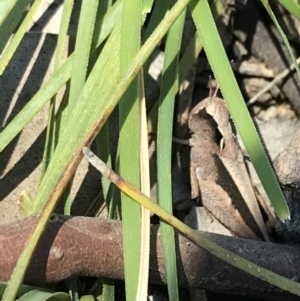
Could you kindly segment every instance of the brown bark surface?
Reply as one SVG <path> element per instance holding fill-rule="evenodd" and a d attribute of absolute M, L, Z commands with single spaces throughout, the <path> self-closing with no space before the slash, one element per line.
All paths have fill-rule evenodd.
<path fill-rule="evenodd" d="M 122 229 L 120 221 L 83 217 L 68 217 L 60 215 L 53 215 L 34 255 L 26 275 L 25 282 L 31 284 L 37 284 L 60 281 L 73 275 L 92 276 L 102 276 L 119 279 L 123 279 L 124 274 L 122 252 Z M 297 297 L 282 291 L 261 280 L 255 278 L 227 264 L 198 247 L 182 236 L 177 234 L 176 238 L 177 244 L 177 257 L 179 282 L 180 286 L 193 286 L 217 292 L 230 293 L 272 299 L 297 300 Z M 206 234 L 216 243 L 247 259 L 288 278 L 300 279 L 300 270 L 298 266 L 300 259 L 300 249 L 296 246 L 289 246 L 244 239 L 240 239 L 213 234 Z M 37 216 L 32 216 L 10 225 L 0 227 L 0 280 L 5 282 L 9 279 L 13 269 L 29 235 L 33 230 L 37 222 Z M 151 234 L 150 283 L 164 284 L 166 280 L 161 240 L 157 227 L 152 226 Z"/>

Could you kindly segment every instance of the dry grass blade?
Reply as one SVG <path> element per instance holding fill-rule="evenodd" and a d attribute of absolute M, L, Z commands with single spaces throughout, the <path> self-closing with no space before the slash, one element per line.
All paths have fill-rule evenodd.
<path fill-rule="evenodd" d="M 85 156 L 93 166 L 99 170 L 102 174 L 110 180 L 120 189 L 125 193 L 131 196 L 134 200 L 154 213 L 174 227 L 175 227 L 182 233 L 198 245 L 217 257 L 234 266 L 252 275 L 278 287 L 300 296 L 300 284 L 277 274 L 261 267 L 221 247 L 213 242 L 202 234 L 192 229 L 170 214 L 143 194 L 128 182 L 120 177 L 116 174 L 88 148 L 84 146 L 83 151 Z"/>

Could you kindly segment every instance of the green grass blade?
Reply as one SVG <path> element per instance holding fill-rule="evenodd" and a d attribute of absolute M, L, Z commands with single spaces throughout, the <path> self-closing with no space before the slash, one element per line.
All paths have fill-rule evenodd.
<path fill-rule="evenodd" d="M 46 173 L 49 178 L 43 180 L 44 184 L 48 183 L 47 186 L 42 185 L 36 198 L 40 200 L 40 204 L 35 210 L 35 212 L 40 212 L 60 178 L 67 167 L 57 162 L 66 162 L 66 157 L 70 160 L 74 158 L 73 154 L 82 143 L 83 139 L 87 139 L 87 135 L 89 135 L 91 130 L 98 126 L 100 130 L 102 125 L 107 119 L 114 107 L 142 66 L 146 61 L 156 46 L 166 33 L 171 25 L 189 2 L 189 0 L 182 0 L 174 5 L 174 6 L 142 47 L 126 72 L 121 78 L 117 86 L 115 81 L 119 79 L 116 70 L 119 64 L 116 55 L 114 51 L 119 51 L 119 42 L 114 35 L 111 44 L 115 46 L 110 49 L 107 45 L 107 52 L 105 52 L 103 62 L 98 67 L 94 67 L 93 72 L 99 77 L 90 76 L 85 86 L 85 88 L 81 96 L 85 105 L 78 104 L 76 111 L 73 116 L 74 124 L 70 124 L 67 129 L 66 140 L 59 143 L 60 149 L 55 151 L 50 168 Z M 110 94 L 103 89 L 109 85 L 112 94 Z M 100 72 L 105 66 L 109 70 L 104 70 L 104 75 Z M 114 63 L 108 67 L 107 60 Z M 98 94 L 102 94 L 102 98 L 98 99 Z M 108 81 L 105 74 L 110 74 Z M 76 117 L 81 115 L 81 118 Z"/>
<path fill-rule="evenodd" d="M 144 15 L 150 12 L 151 12 L 153 3 L 154 0 L 142 0 L 142 15 Z"/>
<path fill-rule="evenodd" d="M 149 38 L 152 33 L 162 19 L 163 19 L 167 12 L 170 6 L 171 0 L 165 0 L 163 1 L 155 1 L 153 7 L 152 11 L 149 17 L 149 21 L 145 31 L 142 36 L 143 41 L 144 41 Z M 144 69 L 145 77 L 148 72 L 148 71 L 150 64 L 150 60 L 144 65 Z"/>
<path fill-rule="evenodd" d="M 25 273 L 37 244 L 39 239 L 43 232 L 51 215 L 56 207 L 58 199 L 61 195 L 64 189 L 56 189 L 56 186 L 64 170 L 68 176 L 68 180 L 62 182 L 65 188 L 69 180 L 73 175 L 80 159 L 76 153 L 74 145 L 83 143 L 82 138 L 86 142 L 86 136 L 93 126 L 99 114 L 104 114 L 107 103 L 103 103 L 99 107 L 98 102 L 98 96 L 100 92 L 104 93 L 110 93 L 115 88 L 117 81 L 120 30 L 120 26 L 117 26 L 107 42 L 103 50 L 102 55 L 98 60 L 89 78 L 81 95 L 84 100 L 75 104 L 74 111 L 63 135 L 57 146 L 38 191 L 31 213 L 38 213 L 43 209 L 37 225 L 32 234 L 29 238 L 13 272 L 4 295 L 6 301 L 14 300 L 17 291 L 24 278 Z M 112 78 L 109 82 L 103 74 L 111 74 Z M 67 163 L 72 159 L 76 161 L 71 168 Z M 109 57 L 112 64 L 106 64 Z M 46 203 L 50 195 L 50 201 Z M 105 82 L 105 87 L 108 91 L 103 88 Z"/>
<path fill-rule="evenodd" d="M 92 51 L 100 45 L 106 38 L 108 34 L 112 31 L 116 24 L 119 20 L 121 18 L 123 6 L 123 2 L 122 0 L 118 0 L 110 7 L 109 8 L 102 21 L 101 20 L 97 20 L 97 24 L 96 22 L 95 27 L 94 35 L 92 43 Z M 103 9 L 103 3 L 100 2 L 99 7 L 99 9 Z M 99 14 L 101 14 L 101 11 L 99 11 Z"/>
<path fill-rule="evenodd" d="M 102 297 L 101 301 L 113 301 L 115 299 L 114 296 L 115 289 L 114 285 L 114 281 L 111 279 L 104 279 L 103 282 L 103 288 Z"/>
<path fill-rule="evenodd" d="M 72 76 L 70 82 L 70 89 L 68 109 L 68 115 L 72 114 L 73 108 L 83 88 L 84 84 L 86 80 L 87 69 L 90 53 L 93 34 L 97 11 L 98 5 L 98 0 L 86 0 L 82 2 L 80 14 L 75 46 L 74 55 L 73 69 Z"/>
<path fill-rule="evenodd" d="M 42 179 L 49 163 L 55 148 L 59 134 L 57 131 L 62 131 L 64 127 L 56 127 L 57 123 L 55 118 L 56 98 L 55 95 L 50 101 L 47 128 L 45 145 L 43 154 L 43 158 L 41 166 L 40 183 Z M 73 7 L 73 0 L 65 0 L 64 3 L 62 16 L 61 21 L 55 53 L 55 67 L 54 72 L 58 71 L 62 64 L 63 52 L 65 48 L 67 37 L 67 32 L 69 25 L 70 20 Z"/>
<path fill-rule="evenodd" d="M 103 126 L 96 138 L 97 152 L 105 161 L 108 166 L 112 166 L 112 157 L 110 147 L 109 122 L 106 122 Z M 105 177 L 101 177 L 102 191 L 103 195 L 108 211 L 108 219 L 115 219 L 115 211 L 116 205 L 119 200 L 118 198 L 114 198 L 114 194 L 115 188 Z M 96 292 L 101 292 L 101 301 L 114 301 L 114 279 L 98 279 Z M 103 25 L 107 25 L 102 23 L 105 15 L 111 11 L 116 13 L 116 9 L 111 10 L 112 0 L 106 0 L 104 1 L 100 1 L 95 25 L 94 36 L 99 36 L 98 32 L 102 30 Z M 119 1 L 114 5 L 122 6 Z M 96 298 L 100 298 L 97 293 Z M 120 14 L 121 16 L 121 9 Z"/>
<path fill-rule="evenodd" d="M 134 186 L 140 188 L 140 175 L 139 130 L 139 107 L 138 88 L 139 90 L 138 78 L 136 77 L 128 88 L 120 101 L 119 108 L 120 136 L 119 140 L 120 162 L 120 172 L 123 177 L 130 178 Z M 141 252 L 141 207 L 130 199 L 127 195 L 121 194 L 122 205 L 123 245 L 124 263 L 126 300 L 136 300 L 138 288 Z M 139 50 L 142 20 L 142 1 L 138 0 L 124 0 L 123 5 L 121 43 L 120 74 L 123 75 L 134 57 Z"/>
<path fill-rule="evenodd" d="M 19 0 L 3 0 L 1 1 L 0 2 L 0 26 L 2 25 L 4 21 L 10 13 L 12 10 L 17 4 L 17 2 L 22 2 Z"/>
<path fill-rule="evenodd" d="M 66 118 L 65 122 L 68 122 L 70 116 L 77 101 L 81 101 L 78 98 L 84 86 L 86 79 L 88 64 L 90 56 L 91 45 L 93 36 L 95 22 L 97 14 L 98 4 L 99 0 L 84 0 L 81 5 L 79 20 L 76 37 L 76 41 L 75 45 L 74 54 L 73 70 L 70 82 L 69 96 L 67 108 Z M 64 214 L 69 215 L 71 214 L 71 210 L 72 202 L 70 195 L 73 179 L 69 184 L 62 197 L 62 203 L 64 203 Z M 62 123 L 59 127 L 63 128 L 66 126 Z"/>
<path fill-rule="evenodd" d="M 286 46 L 294 64 L 296 69 L 299 80 L 300 82 L 300 70 L 298 65 L 296 61 L 296 58 L 289 42 L 281 27 L 277 20 L 275 15 L 272 10 L 267 0 L 262 0 L 261 1 L 271 18 L 280 34 L 284 42 L 285 46 Z M 293 2 L 293 0 L 289 1 L 292 2 Z"/>
<path fill-rule="evenodd" d="M 192 15 L 198 31 L 201 37 L 202 42 L 213 71 L 219 84 L 231 115 L 259 177 L 265 189 L 276 212 L 281 220 L 290 219 L 290 213 L 283 194 L 263 148 L 263 147 L 249 113 L 240 91 L 221 41 L 207 1 L 207 0 L 196 1 L 192 0 L 191 7 Z"/>
<path fill-rule="evenodd" d="M 148 25 L 143 36 L 143 37 L 144 40 L 148 39 L 151 34 L 156 27 L 163 18 L 167 11 L 170 6 L 171 0 L 166 0 L 164 1 L 155 1 Z"/>
<path fill-rule="evenodd" d="M 58 202 L 58 200 L 73 174 L 81 158 L 80 154 L 83 146 L 91 143 L 121 97 L 159 42 L 173 23 L 188 4 L 190 0 L 182 0 L 176 3 L 142 47 L 132 62 L 123 76 L 119 79 L 118 65 L 119 67 L 120 35 L 120 24 L 118 24 L 105 45 L 102 52 L 87 81 L 84 89 L 81 95 L 82 101 L 76 103 L 70 123 L 67 127 L 65 133 L 57 146 L 36 197 L 35 207 L 33 208 L 33 212 L 39 212 L 43 209 L 36 228 L 33 233 L 28 239 L 26 243 L 26 247 L 20 256 L 4 295 L 7 301 L 13 301 L 16 295 L 39 239 L 45 228 Z M 106 77 L 108 73 L 111 77 Z M 99 101 L 99 95 L 102 96 Z"/>
<path fill-rule="evenodd" d="M 41 290 L 33 290 L 25 294 L 16 301 L 45 301 L 49 300 L 54 301 L 71 301 L 70 296 L 66 293 L 59 292 L 55 293 L 46 292 Z"/>
<path fill-rule="evenodd" d="M 60 173 L 56 160 L 67 163 L 76 154 L 73 154 L 75 150 L 74 146 L 76 145 L 90 134 L 97 135 L 93 131 L 96 121 L 100 116 L 104 115 L 110 104 L 106 99 L 114 89 L 117 82 L 119 73 L 118 70 L 119 63 L 118 54 L 120 50 L 120 44 L 119 40 L 120 30 L 120 22 L 110 37 L 105 46 L 86 82 L 83 90 L 80 96 L 81 101 L 76 103 L 65 130 L 57 146 L 42 183 L 39 188 L 36 198 L 38 203 L 33 212 L 40 212 L 46 203 L 41 201 L 41 199 L 47 199 L 52 190 L 49 185 L 53 180 L 53 176 L 57 177 Z M 106 74 L 111 74 L 108 80 Z M 48 192 L 45 194 L 45 184 Z M 64 169 L 66 165 L 60 166 Z M 98 95 L 103 96 L 99 99 Z M 60 178 L 57 178 L 53 184 Z"/>
<path fill-rule="evenodd" d="M 100 154 L 108 166 L 112 166 L 112 154 L 110 148 L 109 123 L 110 122 L 106 122 L 103 126 L 96 138 L 97 149 L 97 153 Z M 101 182 L 102 186 L 102 190 L 105 202 L 108 209 L 108 218 L 113 219 L 115 214 L 114 210 L 110 210 L 115 207 L 113 203 L 117 201 L 117 200 L 113 198 L 113 191 L 114 187 L 111 184 L 106 178 L 102 177 Z M 100 1 L 99 5 L 96 24 L 95 25 L 95 32 L 100 31 L 102 26 L 103 26 L 102 21 L 105 15 L 111 12 L 115 13 L 118 7 L 123 7 L 123 3 L 119 1 L 115 2 L 115 7 L 112 11 L 111 6 L 111 0 Z M 121 10 L 119 10 L 119 14 L 121 17 Z M 117 131 L 119 129 L 114 129 Z M 107 282 L 110 283 L 110 281 Z"/>
<path fill-rule="evenodd" d="M 180 60 L 179 65 L 179 86 L 184 81 L 188 72 L 191 68 L 199 54 L 202 50 L 202 44 L 198 33 L 196 32 L 194 36 L 188 45 Z M 153 107 L 148 115 L 148 133 L 157 133 L 157 124 L 158 100 Z M 223 13 L 224 7 L 221 0 L 217 0 L 212 3 L 212 12 L 215 20 L 217 20 L 222 13 Z"/>
<path fill-rule="evenodd" d="M 26 285 L 25 286 L 24 284 L 20 286 L 18 293 L 16 297 L 20 297 L 26 293 L 33 290 L 42 290 L 47 292 L 54 293 L 53 291 L 47 289 L 43 289 L 38 287 Z M 7 286 L 7 283 L 5 282 L 0 281 L 0 295 L 4 295 L 3 294 Z"/>
<path fill-rule="evenodd" d="M 185 10 L 171 27 L 168 33 L 166 42 L 164 64 L 162 76 L 161 92 L 159 102 L 158 120 L 157 141 L 157 168 L 158 190 L 158 204 L 171 214 L 173 210 L 172 197 L 171 171 L 172 153 L 172 141 L 173 123 L 175 98 L 178 88 L 178 64 L 183 28 L 185 17 Z M 174 228 L 161 220 L 161 229 L 166 270 L 169 300 L 179 300 L 176 261 L 175 243 Z"/>
<path fill-rule="evenodd" d="M 279 0 L 277 1 L 281 3 L 282 7 L 283 6 L 294 16 L 300 21 L 300 8 L 299 1 L 298 4 L 296 0 Z"/>
<path fill-rule="evenodd" d="M 13 33 L 21 19 L 27 7 L 32 1 L 33 0 L 18 0 L 13 7 L 9 12 L 9 13 L 3 21 L 3 24 L 0 20 L 0 52 L 1 54 L 3 50 L 9 39 Z M 3 7 L 1 11 L 1 7 L 3 4 L 1 0 L 0 2 L 0 12 L 6 11 L 6 8 Z"/>
<path fill-rule="evenodd" d="M 44 106 L 71 77 L 73 61 L 73 53 L 66 62 L 62 66 L 48 81 L 27 104 L 23 109 L 9 124 L 0 134 L 0 152 L 10 143 Z M 93 50 L 101 45 L 102 42 L 106 39 L 117 22 L 120 18 L 122 10 L 122 5 L 121 0 L 118 0 L 108 12 L 108 14 L 104 17 L 102 29 L 95 39 Z"/>
<path fill-rule="evenodd" d="M 8 46 L 5 50 L 0 59 L 0 74 L 1 76 L 3 72 L 12 57 L 28 28 L 28 27 L 42 0 L 35 0 L 25 18 L 22 23 L 19 27 L 17 31 L 14 35 L 11 41 Z"/>
<path fill-rule="evenodd" d="M 61 66 L 63 62 L 62 57 L 63 59 L 63 54 L 68 36 L 68 30 L 73 9 L 74 4 L 74 0 L 65 0 L 63 5 L 63 9 L 58 38 L 56 49 L 55 60 L 55 66 L 56 70 L 61 67 Z"/>
<path fill-rule="evenodd" d="M 44 86 L 39 90 L 31 100 L 13 120 L 12 122 L 8 124 L 5 128 L 0 134 L 0 151 L 2 151 L 20 132 L 25 126 L 43 107 L 58 91 L 67 81 L 71 77 L 72 69 L 72 62 L 71 58 L 69 58 Z"/>
<path fill-rule="evenodd" d="M 198 34 L 196 33 L 188 45 L 180 60 L 179 65 L 179 82 L 178 89 L 180 88 L 179 87 L 185 79 L 188 72 L 192 67 L 195 61 L 202 49 L 202 45 Z M 147 125 L 148 133 L 157 133 L 157 126 L 158 112 L 159 102 L 157 101 L 151 110 L 148 115 Z"/>

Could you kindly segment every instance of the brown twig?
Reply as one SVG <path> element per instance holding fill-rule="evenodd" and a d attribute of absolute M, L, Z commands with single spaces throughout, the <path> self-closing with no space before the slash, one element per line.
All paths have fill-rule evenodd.
<path fill-rule="evenodd" d="M 77 275 L 88 276 L 103 276 L 122 280 L 124 276 L 123 264 L 121 222 L 117 221 L 85 217 L 68 217 L 60 215 L 53 215 L 35 253 L 25 278 L 26 283 L 35 284 L 60 281 L 69 277 Z M 177 233 L 176 237 L 177 247 L 178 281 L 180 286 L 192 286 L 217 292 L 254 296 L 270 299 L 297 300 L 295 296 L 280 290 L 261 280 L 255 278 L 227 264 L 198 247 Z M 297 267 L 300 257 L 299 248 L 292 246 L 282 245 L 229 237 L 213 234 L 206 234 L 215 242 L 237 254 L 242 256 L 255 263 L 289 278 L 300 279 L 300 271 Z M 37 216 L 32 216 L 6 226 L 0 227 L 0 281 L 8 280 L 27 239 L 37 222 Z M 164 284 L 166 280 L 162 247 L 160 237 L 157 233 L 158 227 L 152 227 L 151 232 L 150 283 Z"/>
<path fill-rule="evenodd" d="M 247 106 L 249 106 L 253 104 L 259 97 L 268 91 L 276 84 L 282 80 L 291 72 L 295 69 L 295 65 L 293 62 L 291 65 L 279 74 L 267 85 L 260 91 L 255 95 L 247 102 Z M 299 64 L 300 62 L 300 57 L 296 60 L 297 64 Z"/>

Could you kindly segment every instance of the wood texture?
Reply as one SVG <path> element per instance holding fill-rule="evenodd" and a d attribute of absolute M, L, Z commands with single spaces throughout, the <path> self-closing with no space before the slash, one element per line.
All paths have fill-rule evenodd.
<path fill-rule="evenodd" d="M 37 284 L 60 281 L 73 275 L 90 276 L 103 276 L 122 280 L 124 275 L 122 249 L 122 227 L 120 221 L 108 220 L 85 217 L 68 217 L 60 215 L 53 215 L 34 255 L 25 279 L 26 283 Z M 227 264 L 198 247 L 180 235 L 176 235 L 177 249 L 178 279 L 180 287 L 192 286 L 216 292 L 244 295 L 276 300 L 298 300 L 295 296 L 282 291 Z M 213 234 L 205 234 L 218 244 L 266 268 L 292 279 L 300 279 L 300 272 L 298 265 L 300 258 L 299 248 L 295 246 L 282 245 L 251 240 L 234 238 Z M 37 216 L 32 216 L 6 226 L 0 227 L 0 281 L 8 280 L 27 239 L 36 225 Z M 166 280 L 161 240 L 157 227 L 153 226 L 151 232 L 150 282 L 158 284 L 164 284 Z"/>

